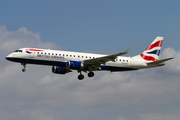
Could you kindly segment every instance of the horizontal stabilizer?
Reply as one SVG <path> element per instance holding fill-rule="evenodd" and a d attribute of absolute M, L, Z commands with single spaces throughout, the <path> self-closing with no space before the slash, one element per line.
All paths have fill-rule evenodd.
<path fill-rule="evenodd" d="M 173 59 L 175 58 L 169 58 L 165 59 L 159 60 L 158 61 L 146 63 L 149 65 L 157 64 L 162 63 L 169 60 Z"/>

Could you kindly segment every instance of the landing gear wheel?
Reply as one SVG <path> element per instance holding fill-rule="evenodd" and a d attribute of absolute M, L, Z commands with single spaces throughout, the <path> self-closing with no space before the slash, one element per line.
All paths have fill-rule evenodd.
<path fill-rule="evenodd" d="M 24 68 L 23 67 L 22 72 L 25 72 L 27 70 Z"/>
<path fill-rule="evenodd" d="M 80 74 L 78 77 L 79 81 L 80 80 L 84 79 L 84 75 Z"/>
<path fill-rule="evenodd" d="M 88 77 L 93 77 L 94 75 L 94 73 L 93 72 L 89 72 L 88 75 Z"/>

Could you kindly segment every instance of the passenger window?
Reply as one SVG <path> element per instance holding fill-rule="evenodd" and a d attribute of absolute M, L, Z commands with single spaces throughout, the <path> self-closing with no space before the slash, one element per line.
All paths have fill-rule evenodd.
<path fill-rule="evenodd" d="M 83 59 L 83 56 L 82 57 Z"/>
<path fill-rule="evenodd" d="M 46 56 L 46 53 L 45 54 Z"/>
<path fill-rule="evenodd" d="M 75 58 L 75 55 L 74 56 Z"/>
<path fill-rule="evenodd" d="M 67 54 L 66 56 L 68 56 Z"/>
<path fill-rule="evenodd" d="M 57 57 L 57 54 L 56 55 Z"/>
<path fill-rule="evenodd" d="M 127 61 L 128 63 L 128 60 Z"/>
<path fill-rule="evenodd" d="M 50 55 L 50 53 L 47 54 Z"/>
<path fill-rule="evenodd" d="M 122 59 L 118 60 L 121 61 L 121 60 Z"/>
<path fill-rule="evenodd" d="M 54 53 L 51 54 L 54 55 Z"/>
<path fill-rule="evenodd" d="M 40 53 L 43 54 L 43 52 Z"/>
<path fill-rule="evenodd" d="M 39 54 L 39 52 L 36 53 Z"/>
<path fill-rule="evenodd" d="M 72 55 L 69 56 L 72 57 Z"/>
<path fill-rule="evenodd" d="M 61 56 L 61 54 L 58 55 Z"/>

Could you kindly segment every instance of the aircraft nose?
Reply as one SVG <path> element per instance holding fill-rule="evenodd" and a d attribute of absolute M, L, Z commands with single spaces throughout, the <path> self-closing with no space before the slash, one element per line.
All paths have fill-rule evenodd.
<path fill-rule="evenodd" d="M 11 58 L 6 56 L 6 60 L 10 60 Z"/>
<path fill-rule="evenodd" d="M 7 56 L 6 55 L 6 60 L 11 60 L 11 57 Z"/>
<path fill-rule="evenodd" d="M 11 61 L 12 59 L 12 55 L 10 53 L 7 57 L 6 55 L 6 60 L 7 60 Z"/>

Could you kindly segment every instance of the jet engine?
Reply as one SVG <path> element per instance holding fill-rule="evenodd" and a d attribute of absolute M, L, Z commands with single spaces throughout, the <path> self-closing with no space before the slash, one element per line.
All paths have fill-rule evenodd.
<path fill-rule="evenodd" d="M 71 70 L 62 68 L 61 67 L 53 66 L 52 68 L 52 72 L 58 74 L 65 74 L 69 72 L 73 72 Z"/>
<path fill-rule="evenodd" d="M 83 68 L 84 66 L 81 62 L 75 61 L 67 61 L 66 65 L 66 69 L 73 69 L 78 70 Z"/>

